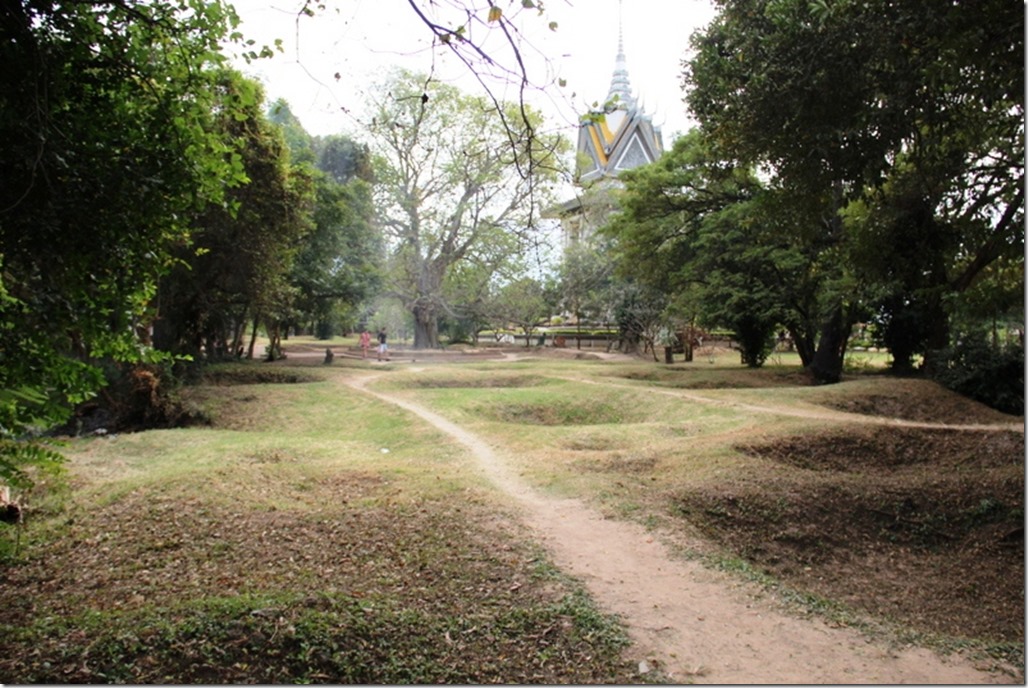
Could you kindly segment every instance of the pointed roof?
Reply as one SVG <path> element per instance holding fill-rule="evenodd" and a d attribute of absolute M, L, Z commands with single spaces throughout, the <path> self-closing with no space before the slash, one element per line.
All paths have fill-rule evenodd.
<path fill-rule="evenodd" d="M 633 96 L 627 69 L 627 62 L 623 47 L 623 32 L 619 24 L 618 50 L 615 62 L 615 67 L 606 101 L 608 103 L 614 103 L 614 108 L 622 110 L 633 110 L 636 106 L 636 102 Z"/>
<path fill-rule="evenodd" d="M 584 182 L 594 181 L 606 177 L 616 177 L 620 171 L 655 161 L 663 152 L 663 142 L 659 127 L 654 127 L 650 117 L 643 112 L 632 92 L 624 50 L 623 31 L 620 13 L 621 5 L 619 0 L 619 29 L 617 54 L 609 91 L 604 106 L 582 117 L 580 125 L 578 146 L 580 179 Z"/>

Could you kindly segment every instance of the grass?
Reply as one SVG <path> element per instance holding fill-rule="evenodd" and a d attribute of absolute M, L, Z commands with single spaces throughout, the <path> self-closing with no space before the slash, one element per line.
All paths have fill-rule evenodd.
<path fill-rule="evenodd" d="M 484 478 L 464 449 L 406 412 L 343 384 L 344 380 L 375 372 L 371 387 L 423 404 L 483 438 L 536 489 L 587 500 L 614 518 L 635 520 L 685 546 L 685 554 L 731 570 L 813 614 L 866 629 L 882 626 L 873 604 L 891 595 L 887 561 L 900 556 L 903 575 L 924 575 L 928 592 L 947 581 L 928 579 L 923 556 L 902 541 L 874 560 L 886 574 L 846 566 L 847 557 L 866 556 L 814 530 L 841 494 L 839 518 L 854 521 L 854 508 L 903 509 L 898 490 L 915 504 L 953 494 L 953 509 L 901 515 L 936 528 L 958 521 L 1005 538 L 1007 524 L 1024 509 L 1008 487 L 1023 488 L 1022 445 L 1001 436 L 985 464 L 948 439 L 926 442 L 913 435 L 895 438 L 932 452 L 931 472 L 883 463 L 889 473 L 838 474 L 781 461 L 781 450 L 754 452 L 747 447 L 802 443 L 808 464 L 844 446 L 887 446 L 888 436 L 875 436 L 875 444 L 845 442 L 854 427 L 824 414 L 837 409 L 873 414 L 858 403 L 921 400 L 920 413 L 955 422 L 1018 422 L 916 384 L 884 377 L 870 358 L 841 386 L 809 387 L 787 355 L 756 372 L 724 359 L 672 365 L 556 359 L 379 365 L 340 357 L 325 367 L 316 353 L 326 343 L 301 340 L 286 344 L 311 350 L 278 363 L 225 366 L 182 394 L 209 417 L 212 425 L 71 440 L 66 492 L 32 495 L 21 558 L 9 561 L 0 596 L 0 674 L 14 682 L 621 683 L 657 681 L 623 659 L 627 639 L 618 621 L 601 613 L 576 581 L 565 578 L 519 530 L 505 498 Z M 934 606 L 925 601 L 888 617 L 894 636 L 928 638 L 938 647 L 972 647 L 1017 665 L 1024 629 L 998 624 L 1004 614 L 992 613 L 966 633 L 937 619 L 964 619 L 965 608 Z M 1004 549 L 962 539 L 956 543 L 979 561 L 974 571 L 1010 570 Z M 967 582 L 997 593 L 987 604 L 1024 604 L 985 579 Z M 970 472 L 979 477 L 985 493 L 962 482 L 948 487 L 937 481 Z M 818 550 L 788 550 L 795 543 L 823 543 Z M 869 530 L 853 537 L 862 543 L 878 537 Z M 355 346 L 355 340 L 333 340 L 332 347 Z M 811 586 L 809 571 L 827 581 Z"/>
<path fill-rule="evenodd" d="M 26 527 L 30 542 L 0 588 L 0 675 L 18 682 L 220 683 L 224 682 L 443 683 L 628 681 L 633 673 L 620 654 L 627 641 L 619 625 L 596 609 L 575 582 L 540 570 L 540 550 L 517 533 L 496 494 L 469 467 L 469 458 L 426 424 L 412 422 L 403 412 L 338 384 L 334 370 L 301 369 L 303 383 L 225 384 L 226 370 L 217 386 L 183 390 L 208 409 L 214 426 L 74 439 L 68 445 L 70 490 L 62 507 L 47 515 L 37 508 Z"/>

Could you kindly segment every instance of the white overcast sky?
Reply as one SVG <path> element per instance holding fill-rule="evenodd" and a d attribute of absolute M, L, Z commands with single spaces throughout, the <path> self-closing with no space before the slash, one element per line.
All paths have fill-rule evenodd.
<path fill-rule="evenodd" d="M 310 134 L 322 135 L 338 133 L 358 134 L 366 92 L 391 64 L 426 73 L 433 65 L 430 34 L 405 0 L 324 0 L 327 8 L 314 17 L 296 17 L 303 0 L 233 0 L 243 23 L 239 30 L 260 44 L 270 44 L 277 38 L 283 41 L 284 53 L 249 65 L 238 63 L 240 70 L 263 81 L 269 101 L 284 97 Z M 574 142 L 576 119 L 591 103 L 605 99 L 615 65 L 619 26 L 619 0 L 544 0 L 545 14 L 541 17 L 534 11 L 523 11 L 515 18 L 526 39 L 522 48 L 532 83 L 545 87 L 532 93 L 529 100 L 545 112 L 552 127 L 564 129 Z M 687 55 L 690 34 L 712 21 L 714 13 L 710 0 L 623 0 L 620 11 L 624 48 L 632 90 L 663 130 L 667 146 L 675 133 L 685 132 L 692 125 L 685 114 L 680 83 L 681 61 Z M 467 73 L 467 69 L 439 49 L 434 52 L 436 75 L 474 94 L 482 89 Z M 502 63 L 513 64 L 510 57 L 501 52 L 501 37 L 492 28 L 475 34 Z M 515 94 L 498 89 L 498 96 L 513 98 Z M 486 5 L 480 0 L 469 0 L 465 5 Z M 505 10 L 511 9 L 506 1 L 496 3 Z M 559 78 L 566 80 L 564 88 L 556 85 Z M 547 28 L 555 20 L 556 32 Z"/>

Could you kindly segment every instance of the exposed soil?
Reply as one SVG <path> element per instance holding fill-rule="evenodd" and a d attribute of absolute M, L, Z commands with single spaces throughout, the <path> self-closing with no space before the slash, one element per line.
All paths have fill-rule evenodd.
<path fill-rule="evenodd" d="M 0 676 L 17 683 L 274 684 L 297 682 L 370 684 L 584 683 L 607 680 L 630 681 L 635 671 L 617 657 L 624 640 L 572 622 L 575 594 L 562 579 L 538 575 L 538 551 L 471 495 L 457 503 L 389 503 L 397 488 L 377 474 L 350 472 L 310 482 L 301 492 L 270 479 L 263 489 L 305 501 L 295 509 L 238 509 L 198 497 L 143 488 L 89 513 L 69 513 L 63 535 L 37 547 L 32 560 L 0 570 Z M 250 461 L 272 463 L 297 460 L 284 454 L 255 454 Z M 98 627 L 92 618 L 108 620 Z"/>
<path fill-rule="evenodd" d="M 349 379 L 356 388 L 416 414 L 465 445 L 495 484 L 510 497 L 520 518 L 497 522 L 495 510 L 475 503 L 367 507 L 366 495 L 387 504 L 393 486 L 379 475 L 350 472 L 306 485 L 266 485 L 305 501 L 303 509 L 242 512 L 162 490 L 139 490 L 89 513 L 70 513 L 61 533 L 25 564 L 0 570 L 0 621 L 6 628 L 52 623 L 46 642 L 26 645 L 15 635 L 0 639 L 0 676 L 31 682 L 169 682 L 157 657 L 179 661 L 175 682 L 258 683 L 340 680 L 359 683 L 623 682 L 667 678 L 676 683 L 1023 683 L 1024 605 L 1024 423 L 921 381 L 901 379 L 886 392 L 851 395 L 825 388 L 818 407 L 750 405 L 690 392 L 719 386 L 700 374 L 663 369 L 625 376 L 659 385 L 657 393 L 769 414 L 837 421 L 829 431 L 740 441 L 735 448 L 749 458 L 748 470 L 706 483 L 655 491 L 652 499 L 682 527 L 666 534 L 605 517 L 584 501 L 553 499 L 530 487 L 506 462 L 505 452 L 418 404 L 368 387 L 374 373 Z M 620 615 L 633 641 L 627 663 L 610 661 L 597 645 L 618 641 L 573 625 L 566 583 L 540 578 L 521 526 L 544 546 L 561 570 L 580 579 L 603 610 Z M 617 424 L 619 408 L 508 407 L 511 423 L 556 425 L 600 419 Z M 217 426 L 245 430 L 247 414 L 231 412 L 259 402 L 250 390 L 222 386 L 214 391 L 224 415 L 213 419 Z M 488 350 L 409 355 L 394 352 L 394 363 L 523 359 L 521 351 Z M 61 619 L 85 609 L 107 610 L 140 621 L 129 631 L 61 625 Z M 643 475 L 659 470 L 659 457 L 612 454 L 587 464 L 594 470 Z M 312 656 L 298 642 L 296 628 L 330 618 L 333 626 L 318 629 L 327 644 L 351 652 Z M 513 374 L 430 386 L 532 386 L 541 381 L 533 375 Z M 749 581 L 681 556 L 682 547 L 755 572 Z M 438 639 L 416 647 L 417 665 L 397 666 L 380 648 L 404 646 L 413 637 Z M 792 377 L 739 375 L 720 386 L 796 385 Z M 214 589 L 224 612 L 199 614 L 176 601 L 202 599 Z M 957 648 L 970 640 L 995 645 L 993 654 L 939 653 L 924 646 Z M 298 461 L 286 451 L 256 451 L 242 460 L 258 465 Z M 298 382 L 308 378 L 271 365 L 259 373 L 266 382 Z M 321 364 L 322 349 L 290 353 L 290 363 Z M 620 358 L 609 354 L 547 349 L 544 356 Z M 226 372 L 215 384 L 258 381 Z M 173 620 L 146 615 L 159 606 L 173 609 Z M 580 439 L 568 441 L 571 449 L 604 449 Z M 211 626 L 182 635 L 195 617 Z M 466 605 L 454 617 L 454 599 Z"/>
<path fill-rule="evenodd" d="M 883 428 L 867 424 L 845 432 L 792 438 L 744 447 L 759 462 L 750 479 L 668 497 L 674 509 L 727 550 L 749 559 L 801 594 L 836 600 L 875 623 L 898 622 L 923 632 L 1017 644 L 1024 640 L 1023 433 Z M 436 425 L 469 447 L 491 478 L 522 505 L 525 523 L 546 543 L 557 563 L 586 582 L 601 606 L 623 616 L 645 665 L 658 667 L 673 680 L 712 683 L 998 683 L 1019 681 L 1023 667 L 986 660 L 973 661 L 956 653 L 943 658 L 928 650 L 891 645 L 881 635 L 875 643 L 857 631 L 819 618 L 803 619 L 783 612 L 768 600 L 757 601 L 757 590 L 673 555 L 655 537 L 637 525 L 605 519 L 579 500 L 552 500 L 531 489 L 505 465 L 502 455 L 468 432 L 417 404 L 375 393 Z M 955 420 L 953 409 L 969 409 L 941 393 L 947 403 L 934 409 L 921 405 L 919 414 L 937 424 Z M 806 469 L 802 478 L 777 478 L 773 467 L 781 463 Z"/>
<path fill-rule="evenodd" d="M 679 495 L 677 506 L 686 517 L 702 512 L 694 519 L 709 536 L 789 585 L 883 619 L 896 619 L 925 632 L 1011 643 L 1024 642 L 1024 607 L 1010 602 L 1024 598 L 1024 513 L 1023 474 L 1024 436 L 1009 432 L 986 433 L 911 429 L 859 428 L 852 431 L 794 438 L 741 448 L 755 456 L 803 468 L 813 474 L 778 476 L 772 467 L 755 466 L 751 478 L 718 488 Z"/>

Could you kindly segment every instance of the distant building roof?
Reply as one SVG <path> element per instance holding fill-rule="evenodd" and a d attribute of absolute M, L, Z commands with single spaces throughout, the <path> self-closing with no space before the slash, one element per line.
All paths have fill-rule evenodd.
<path fill-rule="evenodd" d="M 615 109 L 627 110 L 635 108 L 635 100 L 632 94 L 627 68 L 627 62 L 623 48 L 623 37 L 619 29 L 618 50 L 615 63 L 615 69 L 612 76 L 611 83 L 606 102 L 615 104 Z"/>
<path fill-rule="evenodd" d="M 579 180 L 583 183 L 593 182 L 606 177 L 616 177 L 621 170 L 629 169 L 653 162 L 664 152 L 661 130 L 653 125 L 651 117 L 644 112 L 632 92 L 623 45 L 623 36 L 619 29 L 618 49 L 608 94 L 604 104 L 581 117 L 578 142 Z"/>

